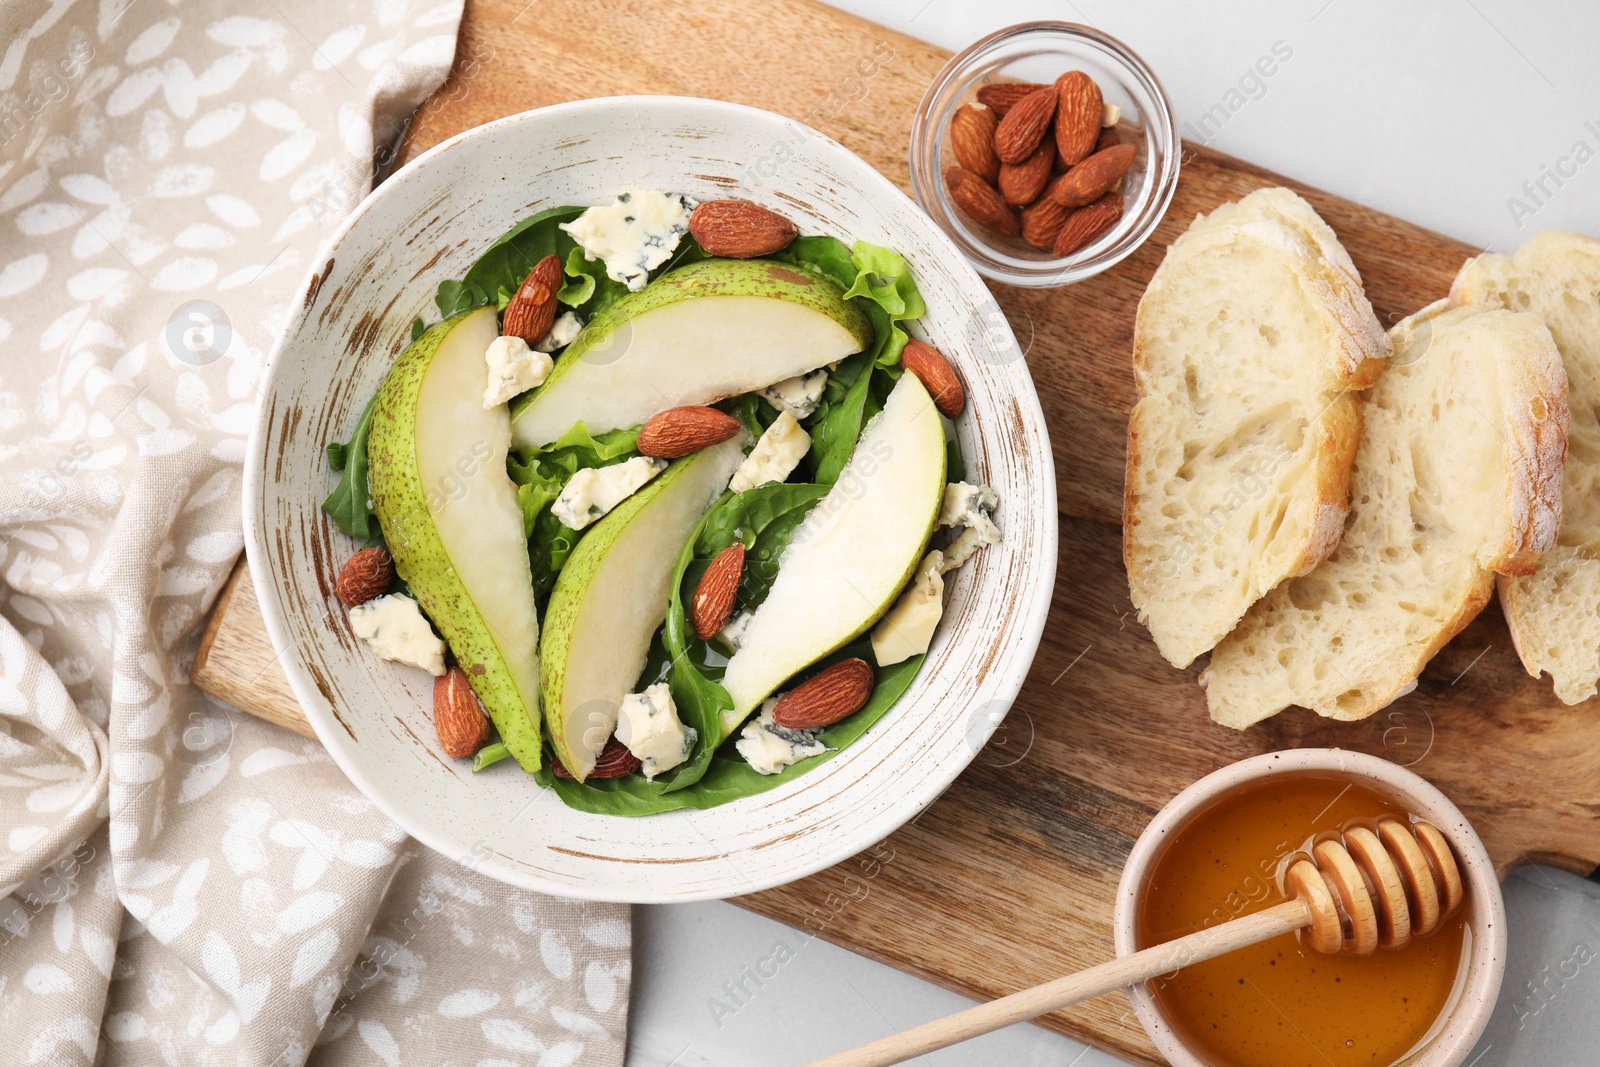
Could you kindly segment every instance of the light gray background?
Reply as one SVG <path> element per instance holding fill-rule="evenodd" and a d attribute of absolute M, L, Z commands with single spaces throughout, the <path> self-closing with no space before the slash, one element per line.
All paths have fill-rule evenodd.
<path fill-rule="evenodd" d="M 1142 55 L 1163 81 L 1182 123 L 1197 124 L 1279 40 L 1293 53 L 1262 86 L 1245 85 L 1244 103 L 1193 140 L 1485 248 L 1510 252 L 1536 230 L 1555 228 L 1600 235 L 1600 4 L 1494 0 L 1404 3 L 1350 0 L 1208 4 L 1095 0 L 842 0 L 837 6 L 955 50 L 1002 26 L 1044 17 L 1086 22 L 1121 39 Z M 629 1067 L 780 1067 L 805 1061 L 959 1009 L 970 1001 L 725 903 L 637 909 Z M 1592 1065 L 1600 1060 L 1600 886 L 1558 871 L 1529 867 L 1507 881 L 1512 953 L 1495 1022 L 1469 1061 L 1472 1067 Z M 1006 1063 L 1009 1067 L 1101 1067 L 1121 1061 L 1025 1024 L 916 1062 L 934 1064 Z M 710 1003 L 734 1004 L 723 986 L 767 958 L 777 973 L 727 1014 Z M 1572 714 L 1598 714 L 1599 708 L 1585 704 Z"/>

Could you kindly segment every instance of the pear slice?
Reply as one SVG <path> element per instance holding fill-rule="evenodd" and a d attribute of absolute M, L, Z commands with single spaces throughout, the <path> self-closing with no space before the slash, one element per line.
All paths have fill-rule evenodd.
<path fill-rule="evenodd" d="M 677 406 L 700 405 L 758 389 L 820 367 L 866 348 L 873 336 L 869 320 L 831 280 L 776 261 L 710 259 L 677 269 L 600 311 L 563 353 L 544 384 L 514 409 L 513 434 L 518 448 L 544 447 L 581 419 L 593 433 L 639 425 L 658 412 Z"/>
<path fill-rule="evenodd" d="M 621 699 L 632 690 L 644 667 L 652 637 L 665 618 L 672 574 L 680 550 L 705 512 L 720 496 L 743 459 L 743 435 L 679 460 L 593 526 L 575 548 L 560 573 L 547 605 L 541 660 L 544 713 L 555 754 L 578 781 L 586 778 L 615 728 Z"/>
<path fill-rule="evenodd" d="M 722 738 L 730 736 L 742 721 L 789 678 L 862 634 L 890 608 L 921 560 L 939 512 L 945 487 L 946 451 L 940 416 L 926 389 L 915 376 L 906 372 L 894 387 L 883 409 L 864 430 L 852 456 L 833 487 L 797 526 L 767 597 L 755 611 L 722 680 L 735 705 L 722 716 Z"/>
<path fill-rule="evenodd" d="M 402 353 L 380 387 L 368 438 L 368 469 L 374 509 L 398 572 L 446 640 L 512 755 L 525 770 L 537 770 L 541 763 L 538 678 L 538 622 L 528 549 L 515 487 L 506 473 L 506 459 L 511 436 L 508 408 L 482 406 L 486 348 L 499 333 L 494 308 L 484 308 L 431 327 Z"/>

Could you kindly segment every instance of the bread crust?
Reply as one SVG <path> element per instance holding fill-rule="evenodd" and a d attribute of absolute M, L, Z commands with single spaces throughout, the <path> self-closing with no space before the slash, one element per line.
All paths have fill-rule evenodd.
<path fill-rule="evenodd" d="M 1525 668 L 1534 678 L 1549 672 L 1557 697 L 1571 705 L 1591 698 L 1600 686 L 1600 648 L 1593 624 L 1583 626 L 1600 608 L 1600 562 L 1575 555 L 1591 536 L 1583 527 L 1591 521 L 1581 514 L 1571 516 L 1571 530 L 1564 529 L 1562 503 L 1589 499 L 1600 476 L 1591 463 L 1566 456 L 1557 464 L 1549 427 L 1532 445 L 1541 459 L 1543 478 L 1531 503 L 1521 542 L 1508 552 L 1496 586 L 1514 645 Z M 1457 306 L 1529 309 L 1539 314 L 1541 302 L 1585 302 L 1590 310 L 1591 333 L 1575 336 L 1569 321 L 1565 338 L 1554 319 L 1545 320 L 1560 347 L 1565 373 L 1574 384 L 1573 405 L 1584 426 L 1567 425 L 1566 434 L 1596 436 L 1595 383 L 1600 374 L 1593 355 L 1600 352 L 1600 337 L 1594 336 L 1592 323 L 1600 316 L 1600 241 L 1581 235 L 1548 230 L 1531 238 L 1513 255 L 1484 254 L 1467 261 L 1454 281 L 1449 300 Z M 1548 591 L 1559 582 L 1567 597 L 1588 596 L 1592 603 L 1555 603 Z M 1570 308 L 1549 308 L 1543 310 L 1558 317 Z M 1580 625 L 1564 613 L 1575 612 Z"/>
<path fill-rule="evenodd" d="M 1548 331 L 1535 316 L 1501 310 L 1457 309 L 1440 302 L 1405 320 L 1393 330 L 1397 366 L 1374 392 L 1377 431 L 1356 458 L 1352 531 L 1325 567 L 1272 591 L 1218 647 L 1202 679 L 1213 720 L 1240 729 L 1299 703 L 1328 718 L 1350 721 L 1367 717 L 1410 690 L 1427 662 L 1481 611 L 1495 589 L 1495 572 L 1515 568 L 1553 536 L 1566 426 L 1565 375 Z M 1449 479 L 1458 448 L 1461 462 L 1490 464 L 1499 484 L 1480 503 L 1446 497 L 1456 508 L 1427 505 L 1449 489 L 1473 486 L 1478 475 Z M 1442 547 L 1427 541 L 1437 529 L 1450 539 Z M 1456 412 L 1453 422 L 1439 423 L 1441 405 Z M 1447 425 L 1459 438 L 1436 437 Z M 1392 605 L 1407 598 L 1417 603 L 1400 610 Z M 1446 362 L 1416 369 L 1428 357 Z"/>
<path fill-rule="evenodd" d="M 1262 189 L 1196 220 L 1188 232 L 1174 242 L 1141 299 L 1135 325 L 1132 362 L 1141 397 L 1129 417 L 1123 503 L 1123 548 L 1132 602 L 1167 660 L 1183 668 L 1229 632 L 1253 601 L 1286 578 L 1309 572 L 1336 549 L 1348 511 L 1349 470 L 1361 437 L 1360 389 L 1370 385 L 1383 368 L 1389 342 L 1364 294 L 1356 269 L 1332 231 L 1305 201 L 1288 189 Z M 1163 297 L 1166 273 L 1174 266 L 1214 256 L 1223 270 L 1234 245 L 1248 245 L 1280 259 L 1315 316 L 1313 332 L 1320 335 L 1320 362 L 1315 368 L 1323 398 L 1316 400 L 1296 464 L 1304 467 L 1291 491 L 1293 513 L 1282 518 L 1278 528 L 1298 533 L 1298 543 L 1273 546 L 1269 558 L 1256 561 L 1261 574 L 1252 577 L 1252 595 L 1207 620 L 1209 632 L 1167 623 L 1162 596 L 1171 593 L 1159 570 L 1170 562 L 1159 534 L 1148 527 L 1142 479 L 1154 470 L 1148 441 L 1172 434 L 1154 415 L 1156 384 L 1151 373 L 1150 338 L 1164 327 L 1155 308 Z"/>

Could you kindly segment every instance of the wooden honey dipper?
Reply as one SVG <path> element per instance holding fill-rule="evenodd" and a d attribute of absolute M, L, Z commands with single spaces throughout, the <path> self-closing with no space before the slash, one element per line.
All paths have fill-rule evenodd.
<path fill-rule="evenodd" d="M 1465 887 L 1456 860 L 1443 835 L 1433 825 L 1387 816 L 1370 826 L 1353 825 L 1338 833 L 1323 833 L 1288 858 L 1282 878 L 1284 892 L 1292 898 L 1272 907 L 1013 994 L 813 1062 L 809 1067 L 878 1067 L 896 1063 L 1297 930 L 1314 951 L 1326 954 L 1368 955 L 1380 948 L 1402 948 L 1414 937 L 1429 936 L 1464 903 Z"/>

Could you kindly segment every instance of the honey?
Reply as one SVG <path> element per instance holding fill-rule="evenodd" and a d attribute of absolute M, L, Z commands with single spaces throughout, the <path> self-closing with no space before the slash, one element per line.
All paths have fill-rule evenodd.
<path fill-rule="evenodd" d="M 1189 967 L 1147 983 L 1152 996 L 1187 1047 L 1214 1067 L 1390 1067 L 1423 1042 L 1449 1002 L 1462 966 L 1471 901 L 1431 935 L 1394 950 L 1380 950 L 1366 958 L 1315 953 L 1293 933 Z M 1173 834 L 1149 868 L 1135 922 L 1139 948 L 1158 944 L 1283 902 L 1276 875 L 1282 862 L 1315 835 L 1390 814 L 1406 820 L 1405 810 L 1382 794 L 1345 779 L 1309 774 L 1277 776 L 1246 786 L 1198 814 Z"/>

